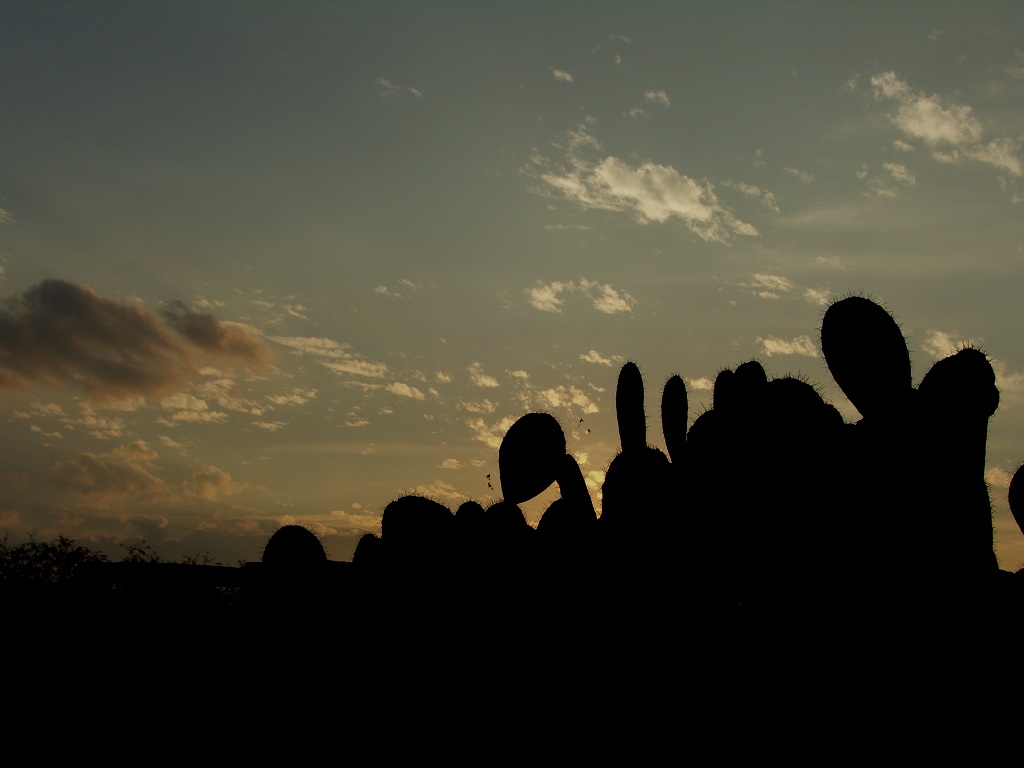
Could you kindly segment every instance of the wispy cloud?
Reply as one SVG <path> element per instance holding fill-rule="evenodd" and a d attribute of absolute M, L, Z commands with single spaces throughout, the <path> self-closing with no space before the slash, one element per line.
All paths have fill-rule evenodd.
<path fill-rule="evenodd" d="M 578 281 L 555 281 L 548 283 L 539 282 L 526 290 L 529 304 L 538 310 L 555 313 L 560 313 L 564 304 L 566 294 L 579 294 L 589 301 L 594 309 L 604 314 L 629 313 L 636 302 L 632 296 L 609 285 L 582 278 Z"/>
<path fill-rule="evenodd" d="M 788 278 L 780 275 L 765 273 L 754 273 L 748 282 L 738 283 L 741 287 L 749 289 L 762 299 L 771 300 L 778 300 L 787 297 L 792 299 L 801 298 L 812 304 L 823 306 L 827 303 L 831 294 L 827 288 L 817 287 L 801 287 Z"/>
<path fill-rule="evenodd" d="M 735 235 L 756 236 L 758 231 L 751 225 L 739 220 L 720 204 L 710 183 L 697 181 L 668 166 L 649 161 L 634 164 L 613 156 L 599 157 L 601 147 L 585 123 L 569 133 L 559 147 L 565 156 L 562 162 L 535 155 L 529 165 L 522 169 L 524 174 L 541 182 L 534 190 L 540 194 L 561 196 L 586 208 L 630 213 L 640 224 L 661 223 L 674 219 L 680 220 L 703 240 L 725 243 Z"/>
<path fill-rule="evenodd" d="M 401 84 L 396 84 L 385 78 L 381 77 L 374 80 L 375 84 L 381 87 L 380 96 L 383 98 L 389 98 L 404 95 L 410 95 L 418 99 L 424 98 L 425 94 L 423 90 L 409 85 Z"/>
<path fill-rule="evenodd" d="M 176 301 L 157 314 L 145 308 L 140 301 L 124 302 L 99 296 L 88 287 L 60 280 L 46 280 L 18 295 L 5 299 L 0 310 L 0 388 L 20 388 L 39 383 L 80 388 L 91 401 L 101 402 L 140 397 L 154 397 L 188 388 L 200 375 L 202 358 L 261 369 L 268 366 L 274 354 L 257 335 L 243 326 L 218 320 L 211 314 L 195 314 Z"/>
<path fill-rule="evenodd" d="M 563 70 L 557 69 L 553 69 L 552 73 L 555 79 L 562 82 L 572 83 L 573 79 L 572 75 L 568 72 Z"/>
<path fill-rule="evenodd" d="M 811 173 L 798 169 L 790 167 L 784 167 L 783 171 L 793 176 L 803 183 L 808 184 L 814 182 L 814 177 Z"/>
<path fill-rule="evenodd" d="M 467 369 L 470 376 L 470 381 L 474 386 L 488 388 L 495 388 L 499 386 L 498 380 L 494 377 L 484 372 L 483 367 L 480 363 L 474 361 Z"/>
<path fill-rule="evenodd" d="M 339 373 L 346 373 L 373 378 L 384 378 L 388 373 L 388 366 L 383 363 L 368 361 L 349 351 L 350 345 L 337 342 L 331 339 L 320 337 L 271 337 L 272 341 L 291 348 L 301 353 L 315 356 L 321 365 Z"/>
<path fill-rule="evenodd" d="M 652 89 L 644 92 L 644 101 L 652 102 L 666 108 L 670 107 L 670 99 L 664 90 L 653 91 Z"/>
<path fill-rule="evenodd" d="M 377 285 L 374 289 L 374 294 L 395 297 L 405 297 L 419 290 L 419 285 L 407 279 L 400 279 L 391 287 L 383 285 Z"/>
<path fill-rule="evenodd" d="M 580 355 L 579 357 L 581 361 L 607 366 L 615 365 L 620 360 L 617 356 L 609 357 L 605 357 L 595 350 L 589 350 L 588 352 Z"/>
<path fill-rule="evenodd" d="M 907 139 L 923 142 L 936 160 L 948 163 L 958 162 L 965 158 L 988 164 L 1019 178 L 1024 172 L 1021 155 L 1024 148 L 1024 139 L 1017 137 L 998 137 L 983 143 L 983 125 L 975 116 L 972 106 L 916 90 L 889 70 L 870 78 L 871 92 L 875 100 L 895 103 L 895 110 L 887 116 Z"/>
<path fill-rule="evenodd" d="M 779 355 L 798 355 L 810 357 L 819 357 L 815 342 L 808 335 L 802 335 L 791 339 L 781 339 L 773 337 L 758 337 L 757 342 L 761 344 L 763 353 L 768 357 Z"/>
<path fill-rule="evenodd" d="M 748 198 L 759 201 L 764 207 L 776 213 L 780 212 L 773 193 L 751 184 L 742 182 L 726 181 L 722 185 L 735 189 Z"/>
<path fill-rule="evenodd" d="M 400 382 L 395 382 L 387 385 L 384 389 L 389 392 L 398 396 L 418 400 L 425 400 L 425 394 L 420 390 L 407 384 Z"/>

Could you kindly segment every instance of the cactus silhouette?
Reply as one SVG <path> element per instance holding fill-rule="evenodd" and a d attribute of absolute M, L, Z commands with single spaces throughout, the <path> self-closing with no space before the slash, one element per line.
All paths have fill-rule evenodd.
<path fill-rule="evenodd" d="M 913 482 L 921 456 L 915 391 L 912 385 L 910 355 L 902 330 L 889 312 L 869 298 L 853 294 L 829 304 L 821 321 L 820 336 L 822 353 L 835 382 L 861 415 L 836 456 L 843 467 L 846 480 L 839 484 L 834 513 L 849 522 L 847 534 L 851 547 L 861 552 L 865 567 L 863 575 L 867 599 L 897 606 L 917 594 L 928 562 L 916 545 L 922 521 L 918 519 L 916 490 Z"/>
<path fill-rule="evenodd" d="M 638 365 L 632 361 L 627 361 L 620 370 L 616 388 L 616 412 L 621 448 L 608 465 L 602 487 L 602 512 L 599 523 L 613 537 L 630 529 L 644 529 L 663 522 L 662 518 L 672 519 L 665 507 L 678 498 L 670 499 L 669 494 L 672 477 L 668 457 L 659 449 L 648 444 L 643 381 Z"/>
<path fill-rule="evenodd" d="M 302 525 L 291 524 L 282 526 L 268 539 L 263 551 L 261 561 L 266 567 L 282 572 L 295 572 L 315 568 L 327 560 L 326 552 L 321 542 L 314 532 Z"/>
<path fill-rule="evenodd" d="M 414 569 L 421 574 L 427 571 L 435 571 L 448 566 L 454 539 L 454 515 L 448 507 L 430 498 L 416 494 L 407 494 L 394 499 L 385 506 L 381 521 L 381 537 L 389 570 L 402 569 Z"/>
<path fill-rule="evenodd" d="M 821 349 L 830 373 L 838 386 L 863 417 L 905 409 L 912 387 L 910 355 L 902 330 L 889 312 L 868 297 L 852 295 L 830 303 L 823 316 L 820 329 Z"/>
<path fill-rule="evenodd" d="M 941 569 L 947 577 L 961 584 L 990 576 L 998 570 L 998 562 L 995 556 L 991 501 L 985 479 L 986 447 L 989 420 L 998 407 L 999 395 L 992 366 L 985 352 L 973 347 L 965 347 L 933 364 L 917 387 L 920 416 L 918 423 L 922 456 L 920 485 L 926 496 L 928 546 L 935 560 L 933 567 Z"/>
<path fill-rule="evenodd" d="M 499 447 L 499 480 L 504 501 L 516 504 L 532 499 L 556 481 L 564 469 L 563 459 L 566 453 L 566 443 L 563 430 L 555 417 L 547 413 L 536 412 L 525 414 L 515 421 L 503 437 Z"/>
<path fill-rule="evenodd" d="M 662 389 L 661 412 L 662 431 L 668 456 L 675 468 L 681 470 L 685 465 L 685 454 L 688 419 L 688 397 L 685 383 L 679 375 L 671 375 Z M 682 481 L 681 477 L 677 473 L 677 482 Z"/>
<path fill-rule="evenodd" d="M 916 388 L 912 386 L 910 354 L 898 324 L 884 308 L 863 296 L 850 296 L 830 304 L 823 317 L 821 331 L 822 352 L 833 378 L 861 414 L 841 455 L 848 471 L 837 513 L 862 522 L 853 535 L 873 563 L 874 596 L 892 606 L 912 599 L 918 604 L 973 600 L 980 585 L 987 585 L 999 570 L 994 548 L 990 498 L 984 476 L 988 421 L 998 405 L 999 396 L 990 362 L 980 350 L 967 347 L 933 364 Z"/>
<path fill-rule="evenodd" d="M 1007 500 L 1011 514 L 1022 534 L 1024 534 L 1024 462 L 1015 471 L 1009 483 Z M 1024 578 L 1024 564 L 1020 564 L 1015 573 Z"/>
<path fill-rule="evenodd" d="M 596 513 L 580 467 L 573 456 L 567 452 L 564 433 L 556 418 L 548 413 L 534 412 L 520 417 L 505 434 L 499 447 L 499 465 L 500 481 L 505 503 L 514 505 L 537 496 L 553 483 L 557 483 L 561 495 L 543 513 L 536 529 L 546 559 L 556 558 L 559 549 L 577 545 L 576 539 L 589 539 L 592 525 L 596 522 Z M 502 513 L 503 506 L 496 509 Z"/>
<path fill-rule="evenodd" d="M 275 629 L 282 632 L 301 629 L 310 630 L 323 614 L 314 609 L 325 600 L 327 584 L 325 569 L 328 561 L 324 547 L 314 531 L 298 524 L 280 526 L 269 538 L 262 553 L 261 568 L 244 602 L 262 614 L 277 616 L 281 623 Z"/>
<path fill-rule="evenodd" d="M 608 464 L 602 486 L 602 511 L 598 521 L 598 545 L 606 573 L 606 597 L 623 609 L 629 600 L 634 600 L 638 609 L 643 602 L 659 603 L 670 584 L 678 575 L 672 573 L 678 564 L 680 489 L 673 487 L 673 470 L 666 453 L 648 444 L 642 375 L 636 363 L 628 360 L 619 371 L 616 390 L 616 412 L 621 448 Z"/>

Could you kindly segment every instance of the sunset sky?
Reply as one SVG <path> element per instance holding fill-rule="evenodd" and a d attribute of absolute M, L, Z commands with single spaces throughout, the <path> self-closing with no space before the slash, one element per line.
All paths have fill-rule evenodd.
<path fill-rule="evenodd" d="M 969 342 L 990 354 L 1002 400 L 990 423 L 987 463 L 999 564 L 1012 571 L 1024 565 L 1024 538 L 1006 507 L 1007 482 L 1024 455 L 1024 4 L 1004 2 L 74 2 L 3 0 L 0 7 L 0 527 L 12 542 L 64 535 L 121 560 L 119 545 L 146 541 L 168 561 L 205 553 L 224 564 L 258 560 L 268 537 L 284 523 L 301 523 L 319 534 L 331 559 L 347 560 L 364 531 L 379 532 L 382 509 L 400 494 L 422 493 L 449 506 L 500 499 L 497 457 L 501 437 L 520 414 L 540 410 L 556 415 L 598 501 L 603 472 L 618 448 L 613 391 L 620 366 L 637 361 L 646 385 L 650 443 L 663 448 L 658 407 L 662 385 L 674 373 L 686 381 L 691 421 L 709 405 L 717 372 L 756 358 L 771 376 L 799 375 L 816 384 L 851 423 L 860 417 L 831 380 L 817 339 L 827 302 L 849 294 L 869 295 L 891 311 L 907 335 L 915 385 L 934 362 Z M 523 507 L 532 523 L 558 494 L 555 486 Z"/>

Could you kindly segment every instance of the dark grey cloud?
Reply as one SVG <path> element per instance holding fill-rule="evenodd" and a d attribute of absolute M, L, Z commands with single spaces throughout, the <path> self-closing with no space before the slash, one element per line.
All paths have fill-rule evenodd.
<path fill-rule="evenodd" d="M 22 388 L 36 384 L 67 386 L 82 390 L 91 401 L 158 396 L 187 387 L 199 376 L 198 356 L 206 355 L 225 361 L 264 367 L 270 359 L 271 350 L 242 327 L 217 320 L 214 316 L 190 313 L 184 306 L 176 303 L 159 315 L 147 309 L 138 301 L 125 302 L 100 296 L 87 286 L 51 278 L 0 302 L 0 389 Z"/>

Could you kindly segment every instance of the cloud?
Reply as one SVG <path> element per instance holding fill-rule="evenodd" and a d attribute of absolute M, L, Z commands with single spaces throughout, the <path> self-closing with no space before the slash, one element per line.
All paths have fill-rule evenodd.
<path fill-rule="evenodd" d="M 1016 48 L 1014 51 L 1014 60 L 1005 68 L 1005 72 L 1012 77 L 1019 80 L 1024 80 L 1024 48 Z"/>
<path fill-rule="evenodd" d="M 419 99 L 425 98 L 425 94 L 421 89 L 406 85 L 401 85 L 395 84 L 386 78 L 380 77 L 373 82 L 381 87 L 380 96 L 384 98 L 396 97 L 405 94 L 411 95 Z"/>
<path fill-rule="evenodd" d="M 575 386 L 558 386 L 549 389 L 539 390 L 535 396 L 540 406 L 539 410 L 547 411 L 557 408 L 565 408 L 574 412 L 595 413 L 600 410 L 584 391 Z"/>
<path fill-rule="evenodd" d="M 857 178 L 865 182 L 872 194 L 882 197 L 892 198 L 897 196 L 900 186 L 907 187 L 916 185 L 916 177 L 903 164 L 891 162 L 883 162 L 884 175 L 871 175 L 866 166 L 856 173 Z"/>
<path fill-rule="evenodd" d="M 968 340 L 947 332 L 935 330 L 929 330 L 921 344 L 922 349 L 931 359 L 936 361 L 944 358 L 956 352 L 969 344 Z"/>
<path fill-rule="evenodd" d="M 773 193 L 748 183 L 727 181 L 723 184 L 737 190 L 747 197 L 761 202 L 763 206 L 776 213 L 780 212 Z"/>
<path fill-rule="evenodd" d="M 573 82 L 573 78 L 571 74 L 563 70 L 553 69 L 552 73 L 555 79 L 561 82 Z"/>
<path fill-rule="evenodd" d="M 618 291 L 608 284 L 600 284 L 583 278 L 579 285 L 581 291 L 585 293 L 596 310 L 604 314 L 616 314 L 630 312 L 636 300 L 627 293 Z"/>
<path fill-rule="evenodd" d="M 871 77 L 872 96 L 877 100 L 895 102 L 896 110 L 888 116 L 906 138 L 922 141 L 930 149 L 934 159 L 947 163 L 954 163 L 966 158 L 982 162 L 1018 177 L 1024 175 L 1024 166 L 1021 159 L 1024 143 L 1021 138 L 998 137 L 983 144 L 983 130 L 981 122 L 974 116 L 972 107 L 918 91 L 890 71 Z"/>
<path fill-rule="evenodd" d="M 390 288 L 383 285 L 377 285 L 374 289 L 374 294 L 401 298 L 417 291 L 420 286 L 409 280 L 405 279 L 401 279 L 396 282 L 395 286 Z"/>
<path fill-rule="evenodd" d="M 619 291 L 610 285 L 582 278 L 578 282 L 570 281 L 555 281 L 547 284 L 540 282 L 526 291 L 530 305 L 541 311 L 560 313 L 565 301 L 564 294 L 579 294 L 589 300 L 593 308 L 603 314 L 615 314 L 631 312 L 636 300 L 627 293 Z"/>
<path fill-rule="evenodd" d="M 656 91 L 647 90 L 644 94 L 644 99 L 647 101 L 656 103 L 667 108 L 670 106 L 670 101 L 665 91 L 662 90 Z"/>
<path fill-rule="evenodd" d="M 211 314 L 202 314 L 191 312 L 181 301 L 173 301 L 164 306 L 160 312 L 166 323 L 196 347 L 221 357 L 238 359 L 258 369 L 265 369 L 269 364 L 272 357 L 271 350 L 248 329 L 240 324 L 221 321 Z"/>
<path fill-rule="evenodd" d="M 145 308 L 139 301 L 125 302 L 99 296 L 87 286 L 50 278 L 21 294 L 6 298 L 0 308 L 0 389 L 26 387 L 36 383 L 81 388 L 90 400 L 99 402 L 156 397 L 188 387 L 200 374 L 199 359 L 204 356 L 260 369 L 268 365 L 273 355 L 268 347 L 242 326 L 217 320 L 213 315 L 196 315 L 176 301 L 159 315 Z"/>
<path fill-rule="evenodd" d="M 708 182 L 701 183 L 680 173 L 671 166 L 648 161 L 635 165 L 613 156 L 594 158 L 588 154 L 601 151 L 600 143 L 588 132 L 588 123 L 568 133 L 560 148 L 565 154 L 565 163 L 560 163 L 536 154 L 522 171 L 526 176 L 537 179 L 541 184 L 533 190 L 539 194 L 560 196 L 575 202 L 585 208 L 630 213 L 640 224 L 663 223 L 677 218 L 703 240 L 725 243 L 735 235 L 755 236 L 759 233 L 753 226 L 739 220 L 719 203 L 712 186 Z"/>
<path fill-rule="evenodd" d="M 790 280 L 784 277 L 776 275 L 761 273 L 756 273 L 752 276 L 754 280 L 750 283 L 740 284 L 744 287 L 751 288 L 759 297 L 767 299 L 779 299 L 781 294 L 792 292 L 795 286 Z"/>
<path fill-rule="evenodd" d="M 517 417 L 506 416 L 496 422 L 489 424 L 479 417 L 469 419 L 465 422 L 473 434 L 475 439 L 483 443 L 488 447 L 495 450 L 499 448 L 505 435 L 515 422 Z"/>
<path fill-rule="evenodd" d="M 769 357 L 776 355 L 800 355 L 810 357 L 818 357 L 817 347 L 809 336 L 803 335 L 790 340 L 785 340 L 772 337 L 763 338 L 758 336 L 757 341 L 762 345 L 763 353 Z"/>
<path fill-rule="evenodd" d="M 803 183 L 808 184 L 814 182 L 814 177 L 811 173 L 790 167 L 786 167 L 782 169 L 787 173 L 793 176 Z"/>
<path fill-rule="evenodd" d="M 897 110 L 889 117 L 905 135 L 922 140 L 930 146 L 971 144 L 980 140 L 982 133 L 981 123 L 972 115 L 972 108 L 968 105 L 949 103 L 944 105 L 939 97 L 914 90 L 905 82 L 899 79 L 894 72 L 889 71 L 872 77 L 870 81 L 874 99 L 896 101 Z"/>
<path fill-rule="evenodd" d="M 294 388 L 290 394 L 284 395 L 276 395 L 268 396 L 267 400 L 275 405 L 301 405 L 306 403 L 315 398 L 317 394 L 316 388 L 310 389 Z"/>
<path fill-rule="evenodd" d="M 611 366 L 616 364 L 619 358 L 615 357 L 607 358 L 602 355 L 595 350 L 591 350 L 586 353 L 579 356 L 582 361 L 608 366 Z"/>
<path fill-rule="evenodd" d="M 473 362 L 467 369 L 470 375 L 471 382 L 474 386 L 489 388 L 494 388 L 499 386 L 499 382 L 492 376 L 484 372 L 481 363 Z"/>
<path fill-rule="evenodd" d="M 390 369 L 384 364 L 365 360 L 350 352 L 350 345 L 339 343 L 331 339 L 319 337 L 271 337 L 272 341 L 318 358 L 321 365 L 340 373 L 349 373 L 370 378 L 384 378 Z"/>
<path fill-rule="evenodd" d="M 530 305 L 539 310 L 560 313 L 564 300 L 561 294 L 574 288 L 573 284 L 556 281 L 548 284 L 540 283 L 531 288 L 526 289 Z"/>
<path fill-rule="evenodd" d="M 416 388 L 401 382 L 394 382 L 386 386 L 384 390 L 396 395 L 417 400 L 425 400 L 425 394 Z"/>

